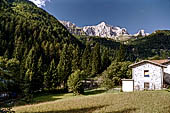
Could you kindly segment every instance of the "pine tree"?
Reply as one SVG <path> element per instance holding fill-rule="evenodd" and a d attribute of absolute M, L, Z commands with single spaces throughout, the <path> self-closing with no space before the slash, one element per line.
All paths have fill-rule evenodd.
<path fill-rule="evenodd" d="M 92 75 L 94 76 L 99 73 L 100 73 L 101 69 L 101 58 L 100 51 L 100 47 L 99 43 L 96 43 L 95 47 L 93 48 L 92 55 Z"/>
<path fill-rule="evenodd" d="M 8 58 L 9 57 L 9 53 L 8 49 L 7 49 L 4 54 L 4 58 Z"/>
<path fill-rule="evenodd" d="M 92 76 L 92 66 L 93 56 L 93 52 L 91 52 L 90 54 L 89 52 L 88 65 L 88 66 L 85 72 L 87 77 Z"/>
<path fill-rule="evenodd" d="M 78 69 L 79 69 L 80 61 L 79 47 L 77 46 L 75 50 L 73 50 L 73 54 L 72 67 L 72 71 L 74 71 Z"/>
<path fill-rule="evenodd" d="M 24 93 L 28 94 L 31 93 L 32 93 L 32 88 L 31 87 L 32 85 L 31 84 L 33 76 L 33 73 L 31 69 L 27 69 L 26 73 L 25 74 L 25 83 L 24 86 L 25 86 L 24 90 L 25 88 Z"/>
<path fill-rule="evenodd" d="M 44 73 L 44 80 L 43 85 L 45 90 L 48 90 L 46 89 L 50 90 L 52 85 L 51 83 L 51 79 L 52 79 L 49 72 L 47 71 L 45 72 Z"/>
<path fill-rule="evenodd" d="M 126 60 L 125 55 L 126 53 L 125 48 L 123 44 L 120 44 L 119 50 L 117 50 L 116 54 L 116 58 L 115 58 L 117 62 L 122 62 Z"/>
<path fill-rule="evenodd" d="M 51 43 L 49 46 L 49 53 L 50 59 L 53 58 L 53 57 L 55 53 L 54 45 Z"/>
<path fill-rule="evenodd" d="M 81 72 L 80 70 L 76 70 L 75 72 L 70 75 L 67 81 L 68 87 L 70 91 L 73 91 L 74 95 L 77 95 L 83 93 L 84 88 L 83 90 L 81 79 L 82 81 Z"/>
<path fill-rule="evenodd" d="M 28 69 L 33 69 L 34 68 L 33 65 L 35 62 L 36 55 L 36 51 L 34 47 L 32 47 L 32 48 L 29 52 L 26 59 L 25 68 L 27 69 L 30 68 Z"/>
<path fill-rule="evenodd" d="M 22 51 L 23 45 L 22 44 L 22 40 L 21 36 L 19 37 L 15 37 L 15 49 L 13 53 L 13 57 L 19 59 L 20 60 L 22 56 Z"/>
<path fill-rule="evenodd" d="M 30 87 L 32 91 L 40 90 L 38 89 L 40 88 L 39 85 L 40 87 L 39 82 L 40 84 L 39 80 L 40 82 L 39 77 L 37 74 L 37 56 L 35 47 L 31 47 L 33 48 L 30 50 L 25 62 L 26 62 L 25 65 L 25 69 L 27 69 L 27 72 L 25 73 L 30 73 L 28 74 L 32 76 L 29 76 L 30 83 Z"/>
<path fill-rule="evenodd" d="M 37 69 L 37 76 L 36 77 L 39 82 L 37 83 L 37 87 L 42 88 L 44 78 L 43 73 L 44 71 L 43 60 L 41 56 L 40 57 L 38 60 Z"/>
<path fill-rule="evenodd" d="M 58 77 L 57 69 L 56 64 L 54 60 L 55 59 L 53 59 L 50 64 L 49 71 L 50 76 L 49 74 L 50 77 L 51 75 L 51 84 L 52 86 L 50 87 L 55 88 L 57 88 L 55 87 L 59 84 Z"/>
<path fill-rule="evenodd" d="M 83 53 L 82 58 L 81 68 L 84 70 L 87 70 L 89 62 L 90 56 L 90 51 L 91 53 L 89 44 L 86 44 L 86 47 Z"/>
<path fill-rule="evenodd" d="M 68 45 L 65 44 L 61 54 L 59 63 L 57 67 L 58 72 L 59 76 L 60 82 L 64 84 L 64 88 L 67 89 L 67 81 L 68 77 L 71 73 L 71 64 L 70 55 L 68 51 Z"/>
<path fill-rule="evenodd" d="M 102 71 L 103 71 L 109 66 L 111 62 L 109 58 L 108 51 L 107 49 L 102 50 L 104 51 L 101 58 L 102 62 Z"/>

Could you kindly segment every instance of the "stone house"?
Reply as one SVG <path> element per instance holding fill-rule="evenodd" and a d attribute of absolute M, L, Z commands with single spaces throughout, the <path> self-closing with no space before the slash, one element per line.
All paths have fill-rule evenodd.
<path fill-rule="evenodd" d="M 123 79 L 122 80 L 122 90 L 124 91 L 128 91 L 145 90 L 161 90 L 161 89 L 166 87 L 167 84 L 170 84 L 170 60 L 166 59 L 164 60 L 143 60 L 139 62 L 133 64 L 128 67 L 132 68 L 132 79 L 127 79 L 129 80 Z"/>

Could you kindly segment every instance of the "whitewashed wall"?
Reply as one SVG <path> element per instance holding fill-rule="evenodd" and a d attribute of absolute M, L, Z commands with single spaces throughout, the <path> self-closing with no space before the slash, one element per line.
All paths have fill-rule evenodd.
<path fill-rule="evenodd" d="M 128 80 L 124 79 L 126 80 L 122 80 L 122 91 L 125 92 L 133 92 L 134 88 L 134 81 L 132 80 Z"/>
<path fill-rule="evenodd" d="M 140 64 L 133 68 L 132 69 L 132 75 L 134 82 L 134 90 L 144 90 L 144 82 L 149 82 L 149 90 L 160 90 L 162 87 L 162 83 L 163 71 L 161 67 L 154 65 L 150 63 L 142 63 L 144 64 Z M 149 77 L 144 77 L 144 70 L 149 70 Z"/>

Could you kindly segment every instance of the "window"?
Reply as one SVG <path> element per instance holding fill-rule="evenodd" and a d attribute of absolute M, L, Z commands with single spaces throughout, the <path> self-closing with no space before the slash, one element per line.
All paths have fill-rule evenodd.
<path fill-rule="evenodd" d="M 147 89 L 145 90 L 149 89 L 149 82 L 144 82 L 144 89 Z"/>
<path fill-rule="evenodd" d="M 149 77 L 149 70 L 144 70 L 144 77 Z"/>

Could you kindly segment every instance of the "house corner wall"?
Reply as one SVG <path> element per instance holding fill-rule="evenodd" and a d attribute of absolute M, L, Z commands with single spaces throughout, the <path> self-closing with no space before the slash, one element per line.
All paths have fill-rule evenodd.
<path fill-rule="evenodd" d="M 144 90 L 144 83 L 149 83 L 149 89 L 147 90 L 161 90 L 162 88 L 163 82 L 162 78 L 163 80 L 163 72 L 162 67 L 158 66 L 148 63 L 144 63 L 144 64 L 139 65 L 133 68 L 132 69 L 132 75 L 134 82 L 134 90 Z M 149 70 L 149 77 L 144 77 L 144 70 Z"/>

